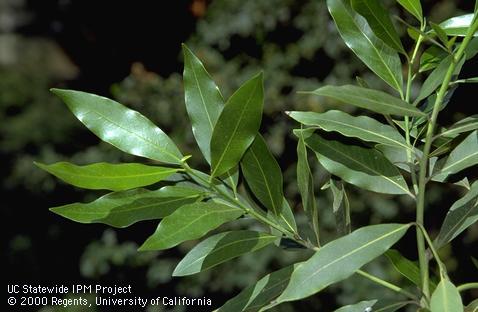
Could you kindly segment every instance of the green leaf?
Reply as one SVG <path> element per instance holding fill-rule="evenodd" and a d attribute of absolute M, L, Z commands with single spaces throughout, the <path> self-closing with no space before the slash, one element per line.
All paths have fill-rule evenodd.
<path fill-rule="evenodd" d="M 430 70 L 435 69 L 448 55 L 448 53 L 442 49 L 434 45 L 424 51 L 420 58 L 420 67 L 419 72 L 421 73 Z"/>
<path fill-rule="evenodd" d="M 346 85 L 342 86 L 326 86 L 311 92 L 317 95 L 329 97 L 342 102 L 382 114 L 405 116 L 425 116 L 425 114 L 415 107 L 404 101 L 381 91 L 350 85 Z"/>
<path fill-rule="evenodd" d="M 442 279 L 433 293 L 431 299 L 430 306 L 432 312 L 463 312 L 464 307 L 459 293 L 457 289 L 450 281 L 446 279 Z"/>
<path fill-rule="evenodd" d="M 448 37 L 444 29 L 439 25 L 432 22 L 429 22 L 430 25 L 440 41 L 442 42 L 445 47 L 448 47 Z"/>
<path fill-rule="evenodd" d="M 397 311 L 411 303 L 406 301 L 404 302 L 397 302 L 381 307 L 376 307 L 378 308 L 373 311 L 375 312 L 393 312 Z"/>
<path fill-rule="evenodd" d="M 66 182 L 75 186 L 88 189 L 103 189 L 115 191 L 120 191 L 150 185 L 165 179 L 178 171 L 178 169 L 155 166 L 151 166 L 135 163 L 112 164 L 108 163 L 97 163 L 83 166 L 79 166 L 65 162 L 58 162 L 58 163 L 47 165 L 40 163 L 34 163 L 39 167 Z"/>
<path fill-rule="evenodd" d="M 421 5 L 420 0 L 397 0 L 398 3 L 410 13 L 418 19 L 418 21 L 422 22 L 423 18 L 422 8 Z"/>
<path fill-rule="evenodd" d="M 212 171 L 211 176 L 215 177 L 222 174 L 236 166 L 249 146 L 251 145 L 259 129 L 262 117 L 263 99 L 263 75 L 260 73 L 252 78 L 241 86 L 228 100 L 216 124 L 212 135 L 211 144 L 211 163 Z"/>
<path fill-rule="evenodd" d="M 315 151 L 319 161 L 327 171 L 341 178 L 345 181 L 349 183 L 368 190 L 380 193 L 393 194 L 407 194 L 412 196 L 404 179 L 396 167 L 391 164 L 381 153 L 376 150 L 352 145 L 347 145 L 339 142 L 324 139 L 317 135 L 314 135 L 306 139 L 306 143 L 311 149 Z"/>
<path fill-rule="evenodd" d="M 459 16 L 454 17 L 444 21 L 444 22 L 440 23 L 440 27 L 445 31 L 448 36 L 466 36 L 467 33 L 473 21 L 474 15 L 475 14 L 467 14 Z M 478 32 L 475 32 L 474 37 L 478 36 Z"/>
<path fill-rule="evenodd" d="M 282 207 L 283 195 L 283 180 L 281 168 L 268 149 L 266 143 L 261 135 L 257 134 L 252 144 L 244 155 L 240 163 L 244 177 L 252 192 L 264 206 L 275 214 L 278 215 Z"/>
<path fill-rule="evenodd" d="M 375 35 L 391 48 L 401 53 L 406 54 L 397 32 L 396 31 L 388 13 L 380 2 L 379 0 L 352 0 L 351 2 L 354 10 L 366 19 L 370 27 Z"/>
<path fill-rule="evenodd" d="M 353 11 L 347 0 L 327 0 L 328 9 L 336 24 L 339 32 L 348 47 L 376 74 L 398 92 L 402 94 L 402 86 L 403 82 L 400 59 L 397 52 L 389 47 L 381 40 L 375 36 L 364 18 Z"/>
<path fill-rule="evenodd" d="M 282 293 L 288 284 L 292 273 L 297 265 L 292 266 L 292 265 L 269 274 L 260 279 L 257 283 L 246 288 L 235 297 L 226 302 L 223 306 L 216 310 L 218 312 L 238 312 L 242 311 L 253 312 L 259 311 L 263 307 L 268 304 Z"/>
<path fill-rule="evenodd" d="M 478 312 L 478 299 L 475 299 L 464 308 L 464 312 Z"/>
<path fill-rule="evenodd" d="M 450 65 L 452 61 L 452 56 L 448 56 L 440 63 L 436 69 L 434 69 L 424 82 L 417 98 L 414 103 L 417 103 L 426 98 L 434 92 L 442 83 Z"/>
<path fill-rule="evenodd" d="M 420 270 L 417 264 L 404 257 L 398 250 L 391 249 L 387 251 L 386 250 L 385 255 L 392 264 L 396 270 L 414 284 L 421 287 Z M 437 286 L 435 282 L 430 281 L 430 288 L 432 292 Z"/>
<path fill-rule="evenodd" d="M 173 276 L 182 276 L 189 275 L 204 271 L 225 262 L 247 253 L 255 251 L 265 247 L 278 238 L 278 237 L 270 234 L 244 230 L 238 231 L 224 232 L 210 237 L 197 245 L 182 259 L 173 272 Z"/>
<path fill-rule="evenodd" d="M 290 206 L 286 198 L 284 197 L 283 196 L 282 205 L 278 215 L 276 215 L 273 213 L 269 211 L 267 215 L 268 218 L 274 219 L 274 220 L 292 233 L 296 233 L 297 231 L 297 226 L 295 220 L 294 215 Z"/>
<path fill-rule="evenodd" d="M 442 137 L 454 138 L 458 136 L 458 135 L 462 133 L 471 131 L 476 130 L 478 129 L 478 115 L 473 115 L 468 117 L 461 120 L 453 125 L 448 129 L 443 131 L 438 135 Z"/>
<path fill-rule="evenodd" d="M 198 202 L 182 206 L 170 215 L 164 218 L 159 225 L 156 230 L 143 244 L 139 249 L 140 251 L 155 250 L 161 250 L 173 247 L 185 241 L 197 239 L 226 222 L 234 220 L 240 217 L 244 213 L 241 209 L 218 203 L 212 202 Z"/>
<path fill-rule="evenodd" d="M 438 173 L 432 180 L 439 181 L 444 181 L 448 175 L 457 173 L 467 168 L 478 164 L 478 131 L 475 130 L 462 142 L 451 152 L 442 168 Z"/>
<path fill-rule="evenodd" d="M 310 296 L 318 292 L 332 284 L 345 279 L 354 273 L 367 263 L 382 254 L 400 239 L 405 233 L 410 226 L 409 224 L 382 224 L 363 227 L 355 231 L 348 235 L 335 240 L 327 244 L 317 251 L 311 258 L 297 266 L 292 275 L 289 283 L 287 287 L 277 300 L 277 302 L 283 302 L 297 300 Z"/>
<path fill-rule="evenodd" d="M 166 163 L 176 164 L 180 164 L 183 157 L 174 143 L 161 129 L 157 127 L 149 120 L 141 114 L 122 105 L 110 99 L 96 95 L 78 91 L 69 90 L 51 89 L 52 92 L 64 101 L 75 116 L 96 135 L 102 140 L 129 154 L 144 157 Z"/>
<path fill-rule="evenodd" d="M 343 236 L 344 235 L 350 234 L 351 230 L 350 205 L 344 184 L 340 181 L 336 181 L 330 178 L 330 188 L 332 192 L 333 196 L 333 212 L 335 217 L 336 227 L 339 234 Z"/>
<path fill-rule="evenodd" d="M 454 203 L 449 210 L 441 227 L 438 235 L 434 242 L 435 248 L 441 248 L 478 220 L 478 181 L 474 181 L 466 195 Z"/>
<path fill-rule="evenodd" d="M 344 112 L 334 110 L 330 110 L 325 113 L 305 112 L 290 112 L 289 116 L 304 125 L 318 127 L 325 131 L 336 131 L 348 137 L 354 137 L 365 141 L 400 147 L 400 148 L 409 149 L 405 139 L 398 131 L 389 125 L 385 125 L 372 118 L 365 116 L 354 117 Z"/>
<path fill-rule="evenodd" d="M 68 219 L 82 223 L 101 223 L 110 225 L 116 227 L 126 227 L 134 223 L 145 220 L 160 219 L 169 215 L 174 212 L 177 208 L 195 201 L 204 193 L 199 190 L 190 188 L 173 186 L 167 186 L 155 191 L 151 191 L 144 189 L 139 189 L 110 193 L 101 197 L 94 201 L 89 203 L 74 203 L 58 207 L 50 208 L 51 211 Z"/>
<path fill-rule="evenodd" d="M 314 179 L 309 165 L 307 149 L 305 142 L 305 136 L 311 134 L 304 131 L 294 131 L 294 133 L 299 139 L 297 145 L 297 166 L 296 170 L 297 180 L 297 184 L 302 202 L 302 206 L 308 217 L 316 237 L 317 243 L 320 244 L 320 236 L 318 218 L 318 211 L 314 191 Z"/>
<path fill-rule="evenodd" d="M 378 300 L 371 300 L 369 301 L 362 301 L 358 303 L 350 305 L 344 306 L 334 311 L 336 312 L 357 312 L 372 311 L 372 307 L 374 306 L 377 301 Z"/>
<path fill-rule="evenodd" d="M 214 127 L 224 106 L 224 101 L 218 87 L 208 73 L 199 59 L 191 52 L 187 46 L 183 44 L 184 64 L 185 62 L 183 75 L 185 95 L 185 102 L 187 111 L 191 122 L 193 134 L 203 155 L 208 163 L 211 163 L 210 144 Z"/>

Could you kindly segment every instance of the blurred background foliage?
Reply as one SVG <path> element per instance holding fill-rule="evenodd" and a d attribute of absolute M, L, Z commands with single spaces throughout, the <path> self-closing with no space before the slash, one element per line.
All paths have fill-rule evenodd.
<path fill-rule="evenodd" d="M 49 163 L 65 160 L 80 164 L 104 161 L 112 162 L 141 160 L 124 154 L 103 143 L 86 130 L 48 90 L 52 86 L 73 88 L 109 96 L 147 116 L 167 132 L 186 154 L 193 154 L 192 164 L 205 168 L 193 139 L 184 105 L 181 70 L 180 42 L 186 42 L 205 64 L 226 98 L 246 79 L 262 69 L 265 75 L 265 113 L 261 130 L 284 172 L 286 194 L 296 213 L 299 225 L 305 229 L 306 223 L 299 204 L 295 178 L 295 140 L 291 134 L 294 124 L 283 112 L 289 110 L 324 111 L 340 104 L 329 100 L 296 93 L 302 90 L 312 90 L 324 84 L 353 84 L 357 75 L 373 87 L 387 88 L 362 65 L 343 44 L 327 12 L 325 1 L 285 0 L 256 1 L 252 0 L 195 0 L 163 2 L 156 8 L 146 1 L 117 3 L 71 0 L 28 1 L 24 0 L 0 0 L 0 140 L 2 217 L 7 224 L 2 245 L 9 282 L 80 283 L 131 283 L 136 294 L 150 297 L 172 295 L 213 298 L 215 307 L 268 272 L 307 257 L 305 252 L 270 247 L 222 265 L 215 269 L 188 278 L 171 278 L 171 273 L 179 260 L 197 242 L 188 242 L 171 251 L 138 253 L 135 248 L 155 229 L 155 222 L 143 222 L 127 229 L 117 230 L 98 225 L 83 225 L 70 222 L 48 212 L 48 207 L 74 201 L 88 201 L 100 195 L 67 186 L 34 167 L 33 160 Z M 352 212 L 352 227 L 370 223 L 410 220 L 414 214 L 413 203 L 406 198 L 364 193 L 348 186 Z M 373 298 L 396 298 L 395 294 L 383 290 L 358 277 L 354 277 L 302 302 L 278 306 L 277 311 L 328 311 L 338 306 Z M 475 225 L 452 248 L 444 249 L 443 254 L 454 278 L 461 282 L 470 281 L 472 245 L 478 238 L 478 229 Z M 319 189 L 329 178 L 316 161 L 312 161 L 321 216 L 322 235 L 326 241 L 336 236 L 330 191 Z M 434 184 L 429 194 L 428 226 L 436 231 L 454 198 L 460 195 L 460 189 L 447 189 Z M 472 7 L 471 1 L 423 1 L 431 20 L 439 21 Z M 472 89 L 466 86 L 456 94 L 457 99 L 441 123 L 448 124 L 477 109 L 465 103 Z M 406 283 L 383 257 L 366 267 L 370 272 L 398 283 Z M 397 247 L 410 258 L 415 259 L 414 234 L 410 233 Z M 413 23 L 397 6 L 390 5 L 391 12 Z M 258 225 L 240 222 L 228 228 L 253 227 Z M 405 29 L 397 22 L 400 32 L 405 35 Z M 51 307 L 42 311 L 57 311 Z"/>

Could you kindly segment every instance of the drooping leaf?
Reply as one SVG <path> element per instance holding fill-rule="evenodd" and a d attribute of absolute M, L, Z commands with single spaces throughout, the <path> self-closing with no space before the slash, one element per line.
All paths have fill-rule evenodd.
<path fill-rule="evenodd" d="M 346 44 L 369 68 L 394 89 L 401 93 L 402 89 L 403 80 L 401 72 L 401 63 L 397 52 L 388 46 L 381 40 L 375 36 L 364 18 L 353 11 L 347 1 L 341 0 L 327 0 L 328 9 L 336 24 L 340 34 Z"/>
<path fill-rule="evenodd" d="M 282 207 L 283 195 L 283 181 L 282 172 L 280 167 L 276 160 L 270 152 L 263 137 L 259 134 L 257 134 L 253 142 L 244 155 L 240 163 L 243 174 L 246 181 L 253 193 L 265 207 L 277 215 L 280 211 Z"/>
<path fill-rule="evenodd" d="M 318 127 L 326 131 L 336 131 L 348 137 L 354 137 L 365 141 L 400 147 L 400 148 L 409 149 L 405 139 L 397 130 L 390 126 L 383 124 L 372 118 L 365 116 L 354 117 L 344 112 L 334 110 L 330 110 L 325 113 L 305 112 L 290 112 L 289 116 L 304 125 Z"/>
<path fill-rule="evenodd" d="M 391 48 L 401 53 L 406 54 L 402 44 L 388 13 L 379 0 L 352 0 L 352 6 L 354 10 L 364 17 L 367 21 L 374 34 Z"/>
<path fill-rule="evenodd" d="M 451 126 L 449 129 L 442 131 L 439 135 L 443 137 L 455 138 L 457 136 L 462 133 L 471 131 L 476 130 L 478 129 L 478 115 L 473 115 L 459 121 Z"/>
<path fill-rule="evenodd" d="M 211 163 L 210 144 L 214 127 L 224 106 L 224 101 L 218 87 L 212 79 L 204 67 L 201 61 L 191 52 L 187 46 L 183 44 L 184 64 L 185 62 L 183 75 L 186 107 L 191 122 L 193 134 L 203 155 L 208 163 Z"/>
<path fill-rule="evenodd" d="M 216 310 L 216 312 L 239 312 L 243 311 L 252 312 L 257 312 L 263 307 L 267 305 L 281 294 L 288 284 L 292 273 L 297 265 L 292 265 L 269 274 L 260 279 L 258 282 L 244 289 L 235 297 L 226 302 L 223 306 Z"/>
<path fill-rule="evenodd" d="M 447 214 L 436 239 L 434 242 L 435 248 L 441 248 L 452 240 L 471 225 L 477 221 L 478 221 L 478 181 L 474 181 L 466 195 L 454 203 Z"/>
<path fill-rule="evenodd" d="M 226 205 L 209 201 L 211 202 L 198 202 L 182 206 L 170 215 L 164 218 L 159 225 L 156 230 L 143 244 L 139 249 L 140 251 L 168 249 L 188 240 L 197 239 L 226 222 L 234 220 L 241 216 L 243 212 L 241 209 Z"/>
<path fill-rule="evenodd" d="M 40 163 L 34 163 L 40 168 L 54 175 L 64 181 L 75 186 L 88 189 L 102 189 L 116 191 L 126 190 L 139 187 L 150 185 L 165 179 L 178 171 L 178 169 L 155 166 L 149 166 L 137 163 L 109 164 L 111 163 L 99 163 L 83 166 L 79 166 L 65 162 L 58 162 L 58 163 L 47 165 Z"/>
<path fill-rule="evenodd" d="M 306 143 L 316 154 L 319 161 L 327 171 L 341 178 L 345 181 L 349 183 L 368 190 L 380 193 L 393 194 L 411 194 L 405 181 L 396 167 L 391 164 L 381 153 L 376 150 L 352 145 L 346 145 L 337 141 L 326 140 L 317 135 L 313 135 L 306 139 Z"/>
<path fill-rule="evenodd" d="M 450 18 L 441 23 L 440 24 L 441 28 L 445 31 L 447 35 L 452 36 L 465 36 L 470 28 L 473 21 L 474 14 L 470 13 L 472 14 L 467 14 Z M 478 36 L 478 32 L 475 32 L 474 37 Z"/>
<path fill-rule="evenodd" d="M 453 174 L 472 166 L 478 164 L 478 130 L 475 130 L 462 142 L 451 152 L 442 168 L 438 173 L 433 179 L 437 181 L 444 181 L 448 175 Z"/>
<path fill-rule="evenodd" d="M 405 116 L 422 116 L 426 115 L 415 107 L 404 101 L 381 91 L 350 85 L 345 85 L 343 86 L 326 86 L 311 92 L 317 95 L 329 97 L 345 103 L 376 112 L 382 114 Z"/>
<path fill-rule="evenodd" d="M 393 249 L 389 249 L 389 250 L 385 252 L 385 255 L 392 264 L 396 270 L 414 284 L 421 288 L 420 270 L 417 264 L 404 257 L 399 251 Z M 430 281 L 430 288 L 432 292 L 437 286 L 434 281 Z"/>
<path fill-rule="evenodd" d="M 157 127 L 149 120 L 141 114 L 122 105 L 110 99 L 100 96 L 83 92 L 70 90 L 52 89 L 50 90 L 64 101 L 75 116 L 87 127 L 102 140 L 129 154 L 144 157 L 166 163 L 176 164 L 180 164 L 183 157 L 174 143 L 161 129 Z"/>
<path fill-rule="evenodd" d="M 421 22 L 423 19 L 422 7 L 421 6 L 420 0 L 397 0 L 398 3 Z"/>
<path fill-rule="evenodd" d="M 378 300 L 371 300 L 369 301 L 362 301 L 358 303 L 350 305 L 344 306 L 334 311 L 335 312 L 357 312 L 372 311 L 372 307 L 374 306 L 377 301 Z"/>
<path fill-rule="evenodd" d="M 89 203 L 74 203 L 58 207 L 51 208 L 50 210 L 55 213 L 71 220 L 82 223 L 102 223 L 117 227 L 126 227 L 134 223 L 145 220 L 160 219 L 169 215 L 183 205 L 193 203 L 203 192 L 199 190 L 190 188 L 174 186 L 167 186 L 155 191 L 151 191 L 144 189 L 137 189 L 110 193 L 101 197 L 94 201 Z"/>
<path fill-rule="evenodd" d="M 294 131 L 294 134 L 298 137 L 297 150 L 297 169 L 296 167 L 297 184 L 302 202 L 302 206 L 308 217 L 316 238 L 318 244 L 320 244 L 320 235 L 318 217 L 318 211 L 314 191 L 314 179 L 309 165 L 307 149 L 305 142 L 305 137 L 311 134 L 304 131 Z"/>
<path fill-rule="evenodd" d="M 363 227 L 355 231 L 350 234 L 328 243 L 320 249 L 308 260 L 299 264 L 292 274 L 289 284 L 282 294 L 277 299 L 277 303 L 302 299 L 320 291 L 330 285 L 341 280 L 345 279 L 354 273 L 364 265 L 385 252 L 402 237 L 410 226 L 407 224 L 382 224 Z"/>
<path fill-rule="evenodd" d="M 430 307 L 432 312 L 463 312 L 464 307 L 459 293 L 456 287 L 447 279 L 442 279 L 433 293 L 431 299 L 430 303 Z"/>
<path fill-rule="evenodd" d="M 208 238 L 194 247 L 181 261 L 176 267 L 172 276 L 182 276 L 189 275 L 204 271 L 225 262 L 247 253 L 255 251 L 265 247 L 278 238 L 278 237 L 270 234 L 253 231 L 244 230 L 242 231 L 234 231 L 217 234 Z"/>
<path fill-rule="evenodd" d="M 351 231 L 350 205 L 344 184 L 340 181 L 336 181 L 330 178 L 330 188 L 332 192 L 333 196 L 333 212 L 335 217 L 336 227 L 339 234 L 343 236 L 349 234 Z"/>
<path fill-rule="evenodd" d="M 251 145 L 259 129 L 262 117 L 263 99 L 263 75 L 260 73 L 252 78 L 241 86 L 228 100 L 214 128 L 211 140 L 211 165 L 212 171 L 211 176 L 215 177 L 222 174 L 236 166 L 249 146 Z"/>

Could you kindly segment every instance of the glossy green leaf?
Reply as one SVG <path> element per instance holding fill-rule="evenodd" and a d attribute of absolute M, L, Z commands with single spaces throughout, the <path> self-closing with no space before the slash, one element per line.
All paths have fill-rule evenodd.
<path fill-rule="evenodd" d="M 211 163 L 210 144 L 214 127 L 224 106 L 224 101 L 218 87 L 208 73 L 199 59 L 191 52 L 187 46 L 183 44 L 184 64 L 185 62 L 183 75 L 185 95 L 185 102 L 187 111 L 191 122 L 193 134 L 201 151 L 208 163 Z"/>
<path fill-rule="evenodd" d="M 243 212 L 241 209 L 218 203 L 212 202 L 198 202 L 182 206 L 171 214 L 163 219 L 155 231 L 143 244 L 139 249 L 140 251 L 168 249 L 188 240 L 197 239 L 226 222 L 234 220 L 241 216 Z"/>
<path fill-rule="evenodd" d="M 471 302 L 464 308 L 464 312 L 478 312 L 478 299 L 476 299 Z"/>
<path fill-rule="evenodd" d="M 262 117 L 263 99 L 263 75 L 260 73 L 252 78 L 241 86 L 230 98 L 227 102 L 214 128 L 211 141 L 211 163 L 212 171 L 211 176 L 215 177 L 222 174 L 236 166 L 249 146 L 251 145 L 259 129 Z"/>
<path fill-rule="evenodd" d="M 417 98 L 414 103 L 417 103 L 426 98 L 434 92 L 442 83 L 450 65 L 452 61 L 452 56 L 448 56 L 440 63 L 436 69 L 434 69 L 424 82 Z"/>
<path fill-rule="evenodd" d="M 167 186 L 155 191 L 151 191 L 144 189 L 139 189 L 110 193 L 101 197 L 94 201 L 89 203 L 74 203 L 49 209 L 53 212 L 71 220 L 82 223 L 102 223 L 117 227 L 125 227 L 137 222 L 145 220 L 160 219 L 169 215 L 183 205 L 192 203 L 198 199 L 204 192 L 196 189 L 174 186 Z"/>
<path fill-rule="evenodd" d="M 420 58 L 420 67 L 419 72 L 423 72 L 434 69 L 448 56 L 448 53 L 442 49 L 434 45 L 424 51 Z"/>
<path fill-rule="evenodd" d="M 257 312 L 263 307 L 267 305 L 281 294 L 288 284 L 292 273 L 297 265 L 289 266 L 269 274 L 260 279 L 258 282 L 244 289 L 235 297 L 226 302 L 223 306 L 216 310 L 218 312 L 239 312 L 243 311 L 252 312 Z"/>
<path fill-rule="evenodd" d="M 335 312 L 357 312 L 372 311 L 372 307 L 374 306 L 377 301 L 378 300 L 371 300 L 369 301 L 362 301 L 358 303 L 350 305 L 344 306 L 334 311 Z"/>
<path fill-rule="evenodd" d="M 440 24 L 441 28 L 445 31 L 447 35 L 452 36 L 465 36 L 467 33 L 472 23 L 475 14 L 466 14 L 459 16 L 453 17 L 441 23 Z M 478 32 L 475 32 L 474 37 L 478 36 Z"/>
<path fill-rule="evenodd" d="M 180 164 L 183 157 L 174 143 L 161 129 L 157 127 L 149 120 L 141 114 L 122 105 L 110 99 L 100 96 L 83 92 L 70 90 L 51 89 L 52 92 L 63 100 L 76 117 L 87 127 L 102 140 L 129 154 L 140 156 L 166 163 L 176 164 Z"/>
<path fill-rule="evenodd" d="M 194 247 L 181 261 L 176 267 L 172 276 L 182 276 L 189 275 L 204 271 L 225 262 L 247 253 L 255 251 L 265 247 L 278 238 L 278 237 L 270 234 L 244 230 L 242 231 L 237 231 L 225 232 L 211 236 Z"/>
<path fill-rule="evenodd" d="M 444 181 L 448 175 L 457 173 L 467 168 L 478 164 L 478 132 L 476 129 L 451 152 L 442 168 L 434 178 L 434 180 L 439 181 Z"/>
<path fill-rule="evenodd" d="M 406 54 L 402 44 L 389 15 L 388 11 L 382 5 L 380 0 L 352 0 L 351 2 L 354 10 L 364 17 L 367 21 L 374 34 L 391 48 L 401 53 Z"/>
<path fill-rule="evenodd" d="M 445 47 L 448 47 L 448 37 L 444 29 L 439 25 L 432 22 L 429 22 L 429 23 L 437 37 L 442 42 Z"/>
<path fill-rule="evenodd" d="M 405 277 L 414 284 L 421 288 L 420 270 L 417 264 L 404 257 L 398 250 L 391 249 L 387 251 L 386 250 L 385 255 L 399 273 Z M 430 288 L 432 292 L 437 286 L 435 282 L 430 281 Z"/>
<path fill-rule="evenodd" d="M 317 243 L 320 244 L 320 235 L 318 219 L 318 211 L 314 191 L 314 179 L 309 165 L 307 149 L 305 142 L 305 137 L 311 134 L 304 131 L 294 131 L 294 134 L 298 137 L 297 150 L 297 169 L 296 167 L 297 184 L 301 198 L 302 206 L 308 217 L 316 238 Z"/>
<path fill-rule="evenodd" d="M 466 195 L 454 203 L 449 210 L 441 227 L 438 235 L 434 243 L 437 249 L 444 246 L 478 220 L 478 181 L 474 181 Z"/>
<path fill-rule="evenodd" d="M 433 293 L 431 299 L 430 303 L 430 307 L 432 312 L 463 312 L 464 307 L 459 293 L 457 289 L 450 281 L 446 279 L 442 279 Z"/>
<path fill-rule="evenodd" d="M 115 191 L 120 191 L 150 185 L 165 179 L 178 171 L 178 169 L 155 166 L 149 166 L 137 163 L 109 164 L 111 163 L 97 163 L 83 166 L 79 166 L 65 162 L 58 162 L 58 163 L 47 165 L 39 163 L 34 163 L 39 167 L 66 182 L 75 186 L 88 189 L 103 189 Z"/>
<path fill-rule="evenodd" d="M 405 139 L 396 129 L 388 125 L 383 124 L 372 118 L 365 116 L 354 117 L 344 112 L 334 110 L 330 110 L 325 113 L 305 112 L 290 112 L 289 116 L 304 125 L 318 127 L 326 131 L 336 131 L 348 137 L 354 137 L 365 141 L 400 147 L 405 149 L 409 148 Z"/>
<path fill-rule="evenodd" d="M 466 132 L 472 131 L 478 129 L 478 115 L 473 115 L 459 121 L 453 125 L 448 129 L 441 132 L 439 135 L 443 137 L 454 138 L 460 134 Z"/>
<path fill-rule="evenodd" d="M 347 194 L 345 190 L 345 187 L 342 181 L 336 181 L 330 178 L 330 188 L 332 192 L 333 196 L 333 212 L 335 217 L 336 227 L 339 234 L 343 236 L 349 234 L 351 231 L 350 205 Z"/>
<path fill-rule="evenodd" d="M 282 205 L 278 215 L 276 215 L 272 212 L 268 211 L 267 217 L 276 220 L 276 222 L 292 233 L 296 233 L 297 231 L 297 227 L 294 216 L 293 212 L 286 198 L 284 197 L 283 196 Z"/>
<path fill-rule="evenodd" d="M 326 86 L 311 92 L 314 94 L 322 96 L 329 97 L 342 102 L 382 114 L 405 116 L 422 116 L 426 115 L 415 107 L 404 101 L 381 91 L 350 85 L 345 85 L 343 86 Z"/>
<path fill-rule="evenodd" d="M 253 142 L 244 155 L 240 163 L 243 174 L 246 181 L 252 192 L 265 207 L 277 215 L 281 210 L 283 198 L 283 181 L 282 172 L 280 167 L 276 160 L 270 152 L 263 137 L 259 134 L 257 134 Z"/>
<path fill-rule="evenodd" d="M 324 139 L 317 135 L 313 135 L 306 139 L 306 143 L 311 149 L 315 151 L 319 161 L 327 171 L 341 178 L 347 182 L 367 190 L 389 194 L 411 194 L 405 181 L 396 167 L 391 164 L 381 153 L 376 150 L 352 145 L 347 145 L 339 142 Z"/>
<path fill-rule="evenodd" d="M 297 266 L 292 275 L 289 283 L 287 287 L 277 300 L 279 302 L 298 300 L 314 294 L 332 284 L 345 279 L 350 276 L 358 270 L 364 265 L 382 254 L 400 239 L 411 225 L 405 224 L 382 224 L 363 227 L 355 231 L 348 235 L 335 240 L 327 244 L 317 251 L 311 258 Z"/>
<path fill-rule="evenodd" d="M 347 46 L 376 74 L 397 91 L 401 93 L 403 81 L 401 70 L 401 63 L 397 52 L 388 46 L 381 40 L 375 36 L 364 18 L 352 10 L 347 0 L 327 0 L 328 9 L 336 24 L 340 34 Z"/>
<path fill-rule="evenodd" d="M 421 5 L 420 0 L 397 0 L 398 3 L 421 22 L 423 19 L 423 14 Z"/>

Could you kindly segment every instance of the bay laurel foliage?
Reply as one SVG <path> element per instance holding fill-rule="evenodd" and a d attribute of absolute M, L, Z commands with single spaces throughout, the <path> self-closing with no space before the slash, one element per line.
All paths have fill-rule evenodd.
<path fill-rule="evenodd" d="M 52 89 L 53 93 L 62 99 L 77 119 L 101 139 L 126 153 L 148 159 L 149 164 L 131 163 L 116 164 L 99 163 L 83 166 L 62 162 L 48 165 L 37 163 L 40 168 L 79 188 L 112 191 L 90 203 L 77 203 L 51 208 L 53 212 L 79 223 L 102 223 L 117 227 L 125 227 L 144 220 L 161 220 L 157 228 L 139 249 L 143 251 L 168 249 L 187 241 L 201 239 L 214 229 L 216 234 L 203 239 L 178 264 L 172 275 L 183 276 L 199 273 L 246 254 L 274 244 L 282 247 L 281 253 L 290 245 L 312 255 L 306 260 L 269 273 L 228 301 L 216 311 L 263 311 L 285 302 L 303 299 L 351 276 L 357 274 L 398 294 L 401 299 L 380 310 L 392 311 L 407 306 L 419 307 L 424 311 L 464 311 L 477 302 L 465 307 L 461 293 L 477 287 L 477 283 L 454 285 L 439 255 L 439 249 L 447 245 L 478 220 L 478 183 L 468 170 L 478 163 L 478 118 L 471 115 L 453 125 L 443 126 L 437 123 L 439 113 L 446 110 L 456 88 L 462 83 L 477 83 L 477 77 L 461 77 L 460 72 L 465 63 L 478 53 L 478 11 L 455 17 L 437 24 L 427 22 L 419 0 L 396 0 L 416 20 L 414 25 L 405 24 L 413 41 L 410 47 L 405 47 L 396 31 L 393 19 L 380 0 L 327 0 L 328 9 L 344 42 L 366 66 L 390 87 L 387 91 L 370 89 L 362 78 L 357 79 L 357 85 L 325 86 L 307 93 L 332 99 L 342 104 L 345 109 L 322 112 L 294 111 L 285 113 L 298 125 L 294 132 L 297 139 L 297 181 L 303 209 L 309 220 L 311 231 L 297 229 L 294 212 L 284 195 L 282 170 L 260 133 L 264 99 L 263 73 L 255 74 L 226 99 L 198 57 L 184 45 L 184 87 L 186 108 L 197 144 L 210 170 L 204 173 L 188 165 L 189 155 L 184 155 L 166 133 L 141 114 L 107 98 L 79 91 Z M 348 184 L 375 193 L 407 197 L 416 202 L 416 218 L 406 223 L 364 225 L 352 231 L 349 200 L 346 192 Z M 466 192 L 450 207 L 437 236 L 432 239 L 424 225 L 428 183 L 455 184 Z M 320 234 L 321 218 L 314 193 L 314 178 L 309 164 L 310 156 L 314 156 L 330 175 L 330 180 L 322 188 L 330 191 L 334 199 L 332 210 L 336 218 L 338 238 L 325 242 Z M 412 283 L 413 287 L 395 285 L 360 269 L 384 253 L 397 271 Z M 412 228 L 416 233 L 418 263 L 408 259 L 392 247 Z M 263 227 L 222 232 L 220 226 L 243 218 L 253 219 Z M 381 298 L 365 298 L 362 302 L 340 308 L 336 311 L 366 311 L 381 305 Z M 348 104 L 368 111 L 367 116 L 353 116 L 345 112 Z M 418 92 L 413 91 L 420 74 L 426 76 Z M 301 233 L 313 233 L 311 238 Z"/>

